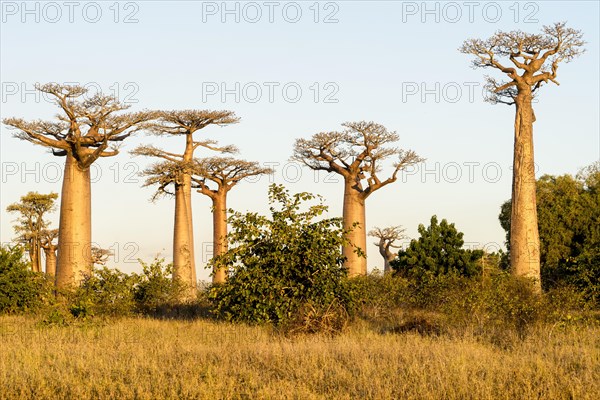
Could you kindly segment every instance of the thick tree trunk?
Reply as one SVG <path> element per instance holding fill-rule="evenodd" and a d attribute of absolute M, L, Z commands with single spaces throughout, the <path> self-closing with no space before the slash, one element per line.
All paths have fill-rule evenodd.
<path fill-rule="evenodd" d="M 224 254 L 228 250 L 227 235 L 227 217 L 226 194 L 217 194 L 213 199 L 213 257 Z M 214 269 L 213 283 L 224 283 L 227 278 L 226 270 L 223 268 Z"/>
<path fill-rule="evenodd" d="M 187 221 L 189 253 L 189 267 L 191 275 L 190 278 L 190 283 L 195 293 L 197 283 L 196 269 L 195 262 L 195 248 L 192 209 L 191 194 L 191 173 L 185 173 L 183 177 L 182 189 L 184 197 Z M 193 134 L 186 134 L 186 145 L 182 161 L 190 163 L 193 161 L 194 146 L 193 139 Z"/>
<path fill-rule="evenodd" d="M 62 288 L 79 284 L 91 271 L 91 192 L 90 173 L 89 169 L 82 170 L 73 156 L 68 153 L 66 160 L 61 199 L 56 279 L 57 288 Z"/>
<path fill-rule="evenodd" d="M 183 181 L 183 190 L 185 199 L 187 215 L 187 220 L 190 250 L 190 257 L 191 279 L 195 289 L 197 284 L 197 279 L 195 261 L 195 246 L 194 237 L 193 220 L 192 213 L 191 190 L 191 177 L 189 174 L 185 174 Z"/>
<path fill-rule="evenodd" d="M 380 246 L 380 253 L 384 259 L 384 274 L 387 274 L 391 272 L 391 266 L 390 262 L 394 259 L 394 254 L 389 251 L 382 246 Z"/>
<path fill-rule="evenodd" d="M 187 300 L 193 298 L 195 294 L 195 282 L 193 278 L 191 258 L 191 244 L 189 234 L 189 225 L 187 205 L 185 198 L 185 193 L 182 185 L 176 185 L 175 190 L 174 236 L 173 239 L 173 279 L 181 282 L 184 286 L 183 300 Z"/>
<path fill-rule="evenodd" d="M 349 241 L 355 246 L 359 248 L 366 254 L 366 234 L 365 201 L 361 193 L 352 188 L 352 182 L 346 182 L 345 185 L 343 209 L 343 226 L 345 230 L 351 230 L 348 235 Z M 352 277 L 367 274 L 367 265 L 366 258 L 361 256 L 355 252 L 354 246 L 344 246 L 343 251 L 343 255 L 346 259 L 345 266 L 347 267 L 349 276 Z M 354 223 L 358 223 L 357 227 L 353 227 Z"/>
<path fill-rule="evenodd" d="M 532 95 L 529 89 L 519 88 L 519 94 L 516 101 L 515 134 L 513 168 L 512 201 L 510 239 L 510 257 L 512 274 L 532 279 L 537 291 L 541 291 L 540 268 L 540 247 L 536 203 L 536 190 L 534 156 L 533 139 L 533 123 L 535 119 L 531 103 Z"/>
<path fill-rule="evenodd" d="M 45 257 L 46 257 L 45 268 L 45 273 L 50 276 L 55 276 L 56 272 L 56 260 L 57 262 L 56 254 L 56 250 L 53 248 L 47 248 L 49 249 L 44 249 Z"/>
<path fill-rule="evenodd" d="M 34 237 L 31 241 L 30 250 L 29 249 L 30 258 L 32 266 L 32 271 L 35 272 L 41 272 L 40 253 L 39 241 L 38 239 Z"/>

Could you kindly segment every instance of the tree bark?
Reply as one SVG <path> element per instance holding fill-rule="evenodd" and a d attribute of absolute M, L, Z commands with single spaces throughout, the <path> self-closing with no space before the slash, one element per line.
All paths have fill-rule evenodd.
<path fill-rule="evenodd" d="M 193 278 L 191 258 L 191 244 L 189 234 L 189 223 L 187 206 L 183 185 L 175 184 L 175 202 L 174 225 L 173 250 L 173 279 L 181 282 L 184 286 L 183 300 L 187 300 L 193 298 L 195 294 L 195 283 L 192 278 Z"/>
<path fill-rule="evenodd" d="M 228 247 L 227 238 L 227 215 L 226 194 L 217 194 L 212 198 L 213 202 L 213 257 L 221 255 L 227 252 Z M 227 280 L 226 268 L 218 268 L 214 270 L 213 283 L 223 283 Z"/>
<path fill-rule="evenodd" d="M 536 203 L 536 189 L 533 138 L 533 125 L 535 118 L 532 106 L 532 94 L 529 86 L 519 87 L 519 93 L 516 99 L 515 131 L 513 169 L 511 222 L 510 237 L 510 254 L 511 270 L 514 275 L 532 279 L 536 291 L 541 291 L 540 268 L 540 247 Z"/>
<path fill-rule="evenodd" d="M 349 178 L 345 182 L 343 209 L 343 226 L 345 230 L 350 230 L 347 237 L 351 244 L 359 248 L 366 253 L 366 235 L 365 200 L 360 192 L 356 190 L 352 187 L 353 183 Z M 343 246 L 343 256 L 347 258 L 345 263 L 350 277 L 358 276 L 367 274 L 367 265 L 366 258 L 361 256 L 355 252 L 354 246 Z M 353 227 L 354 223 L 358 223 L 357 227 Z"/>
<path fill-rule="evenodd" d="M 387 274 L 391 272 L 391 266 L 390 262 L 394 259 L 394 255 L 390 250 L 386 249 L 384 245 L 380 245 L 379 248 L 380 253 L 382 256 L 384 260 L 384 274 Z"/>
<path fill-rule="evenodd" d="M 31 241 L 29 254 L 30 252 L 30 258 L 32 265 L 32 271 L 35 272 L 41 272 L 40 253 L 39 240 L 37 237 L 33 237 Z"/>
<path fill-rule="evenodd" d="M 183 180 L 183 191 L 185 199 L 185 203 L 187 215 L 187 221 L 189 241 L 190 257 L 191 283 L 195 289 L 197 285 L 197 279 L 195 261 L 195 246 L 194 237 L 193 220 L 192 213 L 191 190 L 191 177 L 189 174 L 185 174 Z"/>
<path fill-rule="evenodd" d="M 45 270 L 46 274 L 50 276 L 55 276 L 56 272 L 56 260 L 57 262 L 56 254 L 56 250 L 53 248 L 47 248 L 49 249 L 44 249 L 45 257 L 46 255 Z"/>
<path fill-rule="evenodd" d="M 56 284 L 58 288 L 62 288 L 79 284 L 91 271 L 91 185 L 89 168 L 84 170 L 80 168 L 76 160 L 71 154 L 67 154 L 66 158 L 61 200 L 56 278 Z"/>

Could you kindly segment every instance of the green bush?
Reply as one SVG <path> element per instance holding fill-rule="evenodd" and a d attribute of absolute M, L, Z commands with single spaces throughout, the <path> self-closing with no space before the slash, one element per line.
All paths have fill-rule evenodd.
<path fill-rule="evenodd" d="M 183 290 L 182 285 L 172 279 L 172 264 L 165 264 L 165 259 L 156 257 L 152 263 L 148 264 L 141 260 L 138 260 L 142 267 L 143 271 L 141 275 L 134 274 L 136 284 L 133 291 L 133 296 L 137 311 L 146 314 L 155 315 L 166 308 L 169 308 L 177 304 Z"/>
<path fill-rule="evenodd" d="M 0 312 L 5 313 L 15 313 L 36 311 L 41 307 L 48 302 L 52 295 L 52 281 L 46 278 L 44 274 L 32 272 L 30 269 L 29 264 L 23 261 L 23 249 L 19 247 L 0 246 Z"/>
<path fill-rule="evenodd" d="M 87 316 L 100 315 L 113 317 L 130 315 L 135 310 L 134 292 L 139 280 L 138 276 L 134 274 L 128 275 L 116 269 L 111 269 L 104 267 L 100 269 L 94 269 L 92 274 L 85 279 L 75 293 L 74 300 L 71 309 L 74 316 Z"/>
<path fill-rule="evenodd" d="M 337 320 L 348 314 L 352 302 L 350 286 L 346 277 L 341 248 L 346 242 L 341 220 L 337 218 L 316 220 L 328 209 L 322 204 L 310 206 L 307 211 L 300 212 L 302 202 L 314 199 L 313 194 L 301 193 L 292 196 L 281 186 L 271 185 L 269 195 L 271 204 L 278 203 L 278 208 L 271 206 L 272 219 L 252 213 L 245 214 L 235 213 L 229 219 L 233 229 L 229 236 L 232 247 L 225 255 L 215 258 L 213 264 L 230 268 L 231 274 L 227 283 L 213 286 L 210 293 L 217 315 L 227 320 L 254 323 L 269 323 L 288 327 L 293 331 L 289 321 L 297 321 L 296 327 L 306 326 L 305 332 L 312 332 L 325 321 L 333 322 L 330 326 L 344 326 Z"/>

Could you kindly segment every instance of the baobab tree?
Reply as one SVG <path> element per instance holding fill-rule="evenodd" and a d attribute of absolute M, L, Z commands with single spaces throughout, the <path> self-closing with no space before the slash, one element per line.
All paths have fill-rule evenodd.
<path fill-rule="evenodd" d="M 41 246 L 44 251 L 45 256 L 46 260 L 45 263 L 45 273 L 50 276 L 56 276 L 57 249 L 58 245 L 54 242 L 58 237 L 58 229 L 54 229 L 52 230 L 46 230 L 42 232 L 41 237 Z"/>
<path fill-rule="evenodd" d="M 20 214 L 20 218 L 17 219 L 18 224 L 14 228 L 16 233 L 19 235 L 16 240 L 24 245 L 28 252 L 32 266 L 33 272 L 42 272 L 41 265 L 40 254 L 42 237 L 42 233 L 47 229 L 49 222 L 43 219 L 46 213 L 56 210 L 55 201 L 58 197 L 58 193 L 42 194 L 35 192 L 29 192 L 28 194 L 21 197 L 19 203 L 13 203 L 7 207 L 7 212 L 16 212 Z"/>
<path fill-rule="evenodd" d="M 155 117 L 155 112 L 145 111 L 129 113 L 119 113 L 129 107 L 113 97 L 99 93 L 86 97 L 87 89 L 81 86 L 56 84 L 36 85 L 36 89 L 53 97 L 61 112 L 54 122 L 38 120 L 29 122 L 18 118 L 9 118 L 2 121 L 7 125 L 18 130 L 15 136 L 20 139 L 52 149 L 52 155 L 66 157 L 61 196 L 56 283 L 59 288 L 79 283 L 91 271 L 91 194 L 90 167 L 99 157 L 112 157 L 119 153 L 118 148 L 115 144 L 122 141 L 138 130 L 143 128 L 143 124 Z"/>
<path fill-rule="evenodd" d="M 228 250 L 227 233 L 227 193 L 243 179 L 253 176 L 273 173 L 272 169 L 262 167 L 256 162 L 235 159 L 230 157 L 212 157 L 198 160 L 192 180 L 193 187 L 198 188 L 197 192 L 208 196 L 212 201 L 213 223 L 213 256 L 223 255 Z M 227 277 L 225 269 L 215 267 L 213 274 L 213 283 L 224 283 Z"/>
<path fill-rule="evenodd" d="M 565 23 L 556 23 L 550 26 L 544 26 L 541 34 L 531 34 L 520 31 L 498 32 L 486 40 L 472 39 L 466 40 L 460 49 L 462 53 L 476 56 L 473 62 L 473 68 L 492 68 L 505 74 L 510 79 L 498 82 L 494 77 L 487 77 L 488 101 L 494 104 L 500 103 L 515 106 L 513 172 L 512 189 L 510 245 L 511 251 L 510 261 L 512 274 L 531 278 L 537 291 L 541 291 L 540 268 L 540 248 L 536 206 L 536 192 L 533 135 L 533 124 L 536 119 L 532 105 L 532 100 L 539 89 L 549 81 L 559 85 L 556 80 L 558 67 L 561 62 L 568 63 L 584 52 L 581 31 L 567 28 Z"/>
<path fill-rule="evenodd" d="M 101 248 L 96 246 L 92 246 L 91 250 L 92 256 L 92 262 L 94 266 L 96 265 L 100 265 L 105 266 L 111 256 L 114 256 L 114 252 L 112 250 L 106 249 Z"/>
<path fill-rule="evenodd" d="M 361 121 L 363 122 L 347 122 L 341 125 L 347 128 L 343 131 L 323 132 L 315 134 L 311 139 L 296 139 L 292 159 L 300 162 L 314 170 L 322 170 L 339 174 L 344 178 L 344 191 L 343 214 L 344 229 L 348 232 L 348 238 L 352 246 L 344 246 L 343 253 L 350 276 L 365 275 L 367 271 L 366 257 L 366 234 L 365 201 L 371 194 L 385 186 L 396 181 L 398 172 L 407 167 L 423 161 L 414 151 L 385 146 L 398 141 L 399 137 L 396 132 L 388 130 L 379 123 Z M 379 176 L 384 161 L 394 156 L 398 159 L 393 165 L 393 171 L 390 177 L 382 180 Z"/>
<path fill-rule="evenodd" d="M 380 228 L 376 227 L 369 232 L 369 236 L 375 237 L 379 239 L 379 240 L 373 244 L 378 246 L 380 254 L 381 254 L 384 260 L 384 274 L 390 273 L 392 269 L 390 263 L 395 259 L 396 255 L 390 248 L 398 248 L 402 247 L 394 244 L 397 241 L 407 238 L 407 237 L 404 233 L 405 229 L 400 226 L 391 226 L 393 227 Z"/>
<path fill-rule="evenodd" d="M 195 140 L 194 133 L 210 125 L 224 126 L 240 122 L 233 111 L 183 110 L 181 111 L 162 111 L 155 123 L 151 124 L 149 129 L 152 133 L 163 137 L 174 136 L 183 136 L 185 140 L 185 146 L 183 152 L 179 154 L 166 151 L 151 145 L 141 146 L 134 150 L 131 154 L 158 158 L 165 161 L 155 163 L 141 174 L 148 177 L 144 186 L 159 185 L 158 191 L 152 199 L 156 199 L 159 194 L 172 194 L 175 198 L 173 249 L 173 278 L 190 289 L 183 292 L 185 298 L 193 298 L 196 288 L 196 274 L 194 248 L 194 239 L 191 197 L 191 176 L 194 165 L 194 153 L 198 147 L 220 152 L 229 153 L 237 151 L 234 146 L 218 147 L 214 140 Z M 170 193 L 168 187 L 172 185 L 174 190 Z"/>

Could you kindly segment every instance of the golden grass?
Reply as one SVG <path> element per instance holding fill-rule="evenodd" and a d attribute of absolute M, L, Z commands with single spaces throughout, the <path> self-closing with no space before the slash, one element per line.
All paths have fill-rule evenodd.
<path fill-rule="evenodd" d="M 41 327 L 33 317 L 0 317 L 0 399 L 110 399 L 115 398 L 164 399 L 436 399 L 600 399 L 600 327 L 545 331 L 524 341 L 515 342 L 508 350 L 469 337 L 453 338 L 448 336 L 428 337 L 412 333 L 380 335 L 361 323 L 355 324 L 344 334 L 334 338 L 311 336 L 288 339 L 270 334 L 266 328 L 250 327 L 205 321 L 184 322 L 141 319 L 125 319 L 102 326 L 80 327 Z"/>

